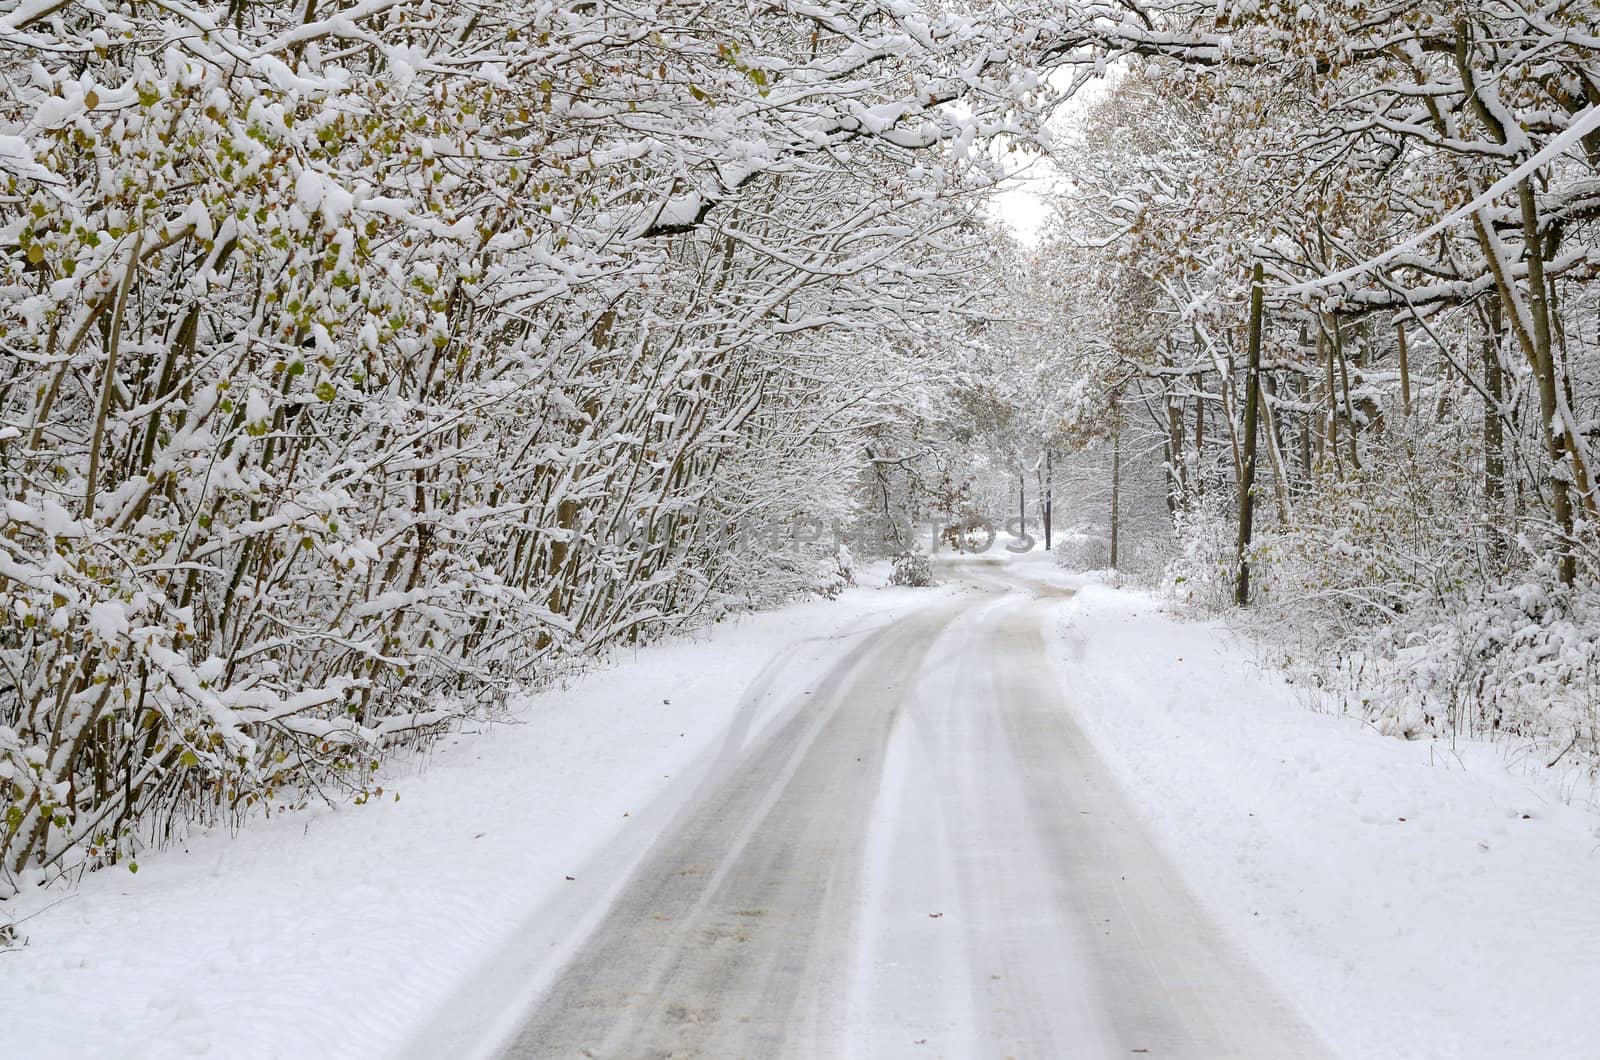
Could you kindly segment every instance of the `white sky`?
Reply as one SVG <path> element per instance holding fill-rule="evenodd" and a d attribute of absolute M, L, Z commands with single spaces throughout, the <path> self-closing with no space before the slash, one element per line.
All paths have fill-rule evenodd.
<path fill-rule="evenodd" d="M 1027 174 L 1009 181 L 991 200 L 989 208 L 992 215 L 1004 223 L 1025 245 L 1037 246 L 1050 211 L 1049 199 L 1053 182 L 1048 160 L 1042 160 Z"/>
<path fill-rule="evenodd" d="M 1037 246 L 1050 213 L 1050 198 L 1056 182 L 1050 158 L 1039 158 L 1016 178 L 1008 182 L 991 200 L 990 213 L 1007 225 L 1025 245 Z M 1060 106 L 1050 119 L 1049 125 L 1058 135 L 1078 119 L 1084 108 L 1102 98 L 1122 71 L 1115 66 L 1110 75 L 1090 82 Z M 1070 82 L 1070 71 L 1058 70 L 1050 76 L 1051 82 L 1064 89 Z"/>

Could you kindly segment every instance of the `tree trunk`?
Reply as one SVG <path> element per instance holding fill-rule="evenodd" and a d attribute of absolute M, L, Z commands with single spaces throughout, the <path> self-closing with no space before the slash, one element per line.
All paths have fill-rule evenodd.
<path fill-rule="evenodd" d="M 1240 606 L 1248 605 L 1250 589 L 1248 553 L 1253 531 L 1253 491 L 1257 451 L 1257 408 L 1259 400 L 1262 319 L 1263 315 L 1263 268 L 1258 262 L 1253 269 L 1250 308 L 1248 362 L 1244 416 L 1243 456 L 1239 489 L 1239 518 L 1237 548 L 1237 576 L 1234 601 Z"/>
<path fill-rule="evenodd" d="M 1504 384 L 1499 347 L 1502 332 L 1498 297 L 1490 297 L 1482 346 L 1482 364 L 1486 396 L 1483 417 L 1484 475 L 1483 487 L 1485 512 L 1492 526 L 1503 507 L 1505 467 L 1502 409 Z M 1491 531 L 1486 547 L 1492 556 L 1500 555 L 1501 539 Z"/>
<path fill-rule="evenodd" d="M 1412 409 L 1412 399 L 1407 337 L 1403 323 L 1396 323 L 1396 332 L 1402 404 L 1404 415 L 1409 419 Z"/>
<path fill-rule="evenodd" d="M 1524 178 L 1518 186 L 1528 269 L 1529 306 L 1532 322 L 1532 341 L 1544 439 L 1551 464 L 1550 481 L 1553 493 L 1553 510 L 1563 537 L 1559 551 L 1559 571 L 1562 584 L 1572 585 L 1575 577 L 1575 560 L 1571 545 L 1574 516 L 1567 475 L 1565 446 L 1556 434 L 1558 385 L 1552 348 L 1551 331 L 1544 266 L 1544 247 L 1538 228 L 1538 211 L 1531 181 Z"/>
<path fill-rule="evenodd" d="M 1112 399 L 1113 435 L 1110 513 L 1110 566 L 1114 571 L 1119 567 L 1120 503 L 1121 423 L 1117 398 L 1114 394 Z"/>
<path fill-rule="evenodd" d="M 1026 471 L 1019 473 L 1019 515 L 1018 538 L 1019 542 L 1026 537 Z"/>
<path fill-rule="evenodd" d="M 1187 480 L 1184 447 L 1184 424 L 1180 405 L 1169 397 L 1167 404 L 1168 422 L 1168 435 L 1167 446 L 1169 457 L 1169 515 L 1175 519 L 1180 509 L 1185 505 L 1187 496 Z"/>
<path fill-rule="evenodd" d="M 1318 345 L 1319 357 L 1325 368 L 1325 393 L 1327 404 L 1327 415 L 1326 424 L 1319 443 L 1319 460 L 1331 457 L 1334 465 L 1335 479 L 1342 479 L 1342 463 L 1338 452 L 1339 438 L 1337 407 L 1337 394 L 1333 345 L 1325 322 L 1318 330 Z"/>
<path fill-rule="evenodd" d="M 116 383 L 117 363 L 125 310 L 133 281 L 138 270 L 143 233 L 139 231 L 133 240 L 126 269 L 121 281 L 105 341 L 106 355 L 88 453 L 88 466 L 82 516 L 87 520 L 93 520 L 99 472 L 100 453 L 111 402 Z"/>
<path fill-rule="evenodd" d="M 1303 373 L 1299 375 L 1300 381 L 1298 396 L 1303 409 L 1300 419 L 1301 426 L 1299 447 L 1300 469 L 1302 488 L 1309 491 L 1312 473 L 1312 418 L 1310 413 L 1312 392 L 1312 384 L 1309 376 Z"/>
<path fill-rule="evenodd" d="M 1332 352 L 1338 363 L 1340 384 L 1347 423 L 1348 452 L 1352 473 L 1361 471 L 1357 441 L 1356 421 L 1350 389 L 1348 361 L 1345 354 L 1342 329 L 1336 316 L 1332 320 Z"/>
<path fill-rule="evenodd" d="M 1287 491 L 1288 478 L 1286 461 L 1283 455 L 1283 444 L 1280 432 L 1279 415 L 1273 410 L 1277 394 L 1277 386 L 1270 371 L 1261 381 L 1262 390 L 1258 399 L 1260 417 L 1264 419 L 1270 459 L 1273 466 L 1275 495 L 1278 505 L 1281 522 L 1285 525 L 1292 523 L 1292 510 Z"/>
<path fill-rule="evenodd" d="M 1045 451 L 1045 470 L 1043 513 L 1043 524 L 1044 546 L 1046 551 L 1050 551 L 1052 546 L 1053 492 L 1053 459 L 1051 449 L 1047 447 Z"/>

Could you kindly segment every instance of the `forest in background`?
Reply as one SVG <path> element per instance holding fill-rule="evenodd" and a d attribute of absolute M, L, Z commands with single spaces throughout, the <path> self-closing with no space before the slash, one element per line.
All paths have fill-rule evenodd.
<path fill-rule="evenodd" d="M 1397 733 L 1509 733 L 1594 752 L 1596 343 L 1600 343 L 1588 243 L 1600 204 L 1600 15 L 1590 3 L 1261 4 L 1170 0 L 1052 4 L 508 4 L 407 0 L 274 4 L 15 0 L 0 10 L 0 455 L 0 892 L 132 856 L 191 820 L 223 821 L 321 796 L 369 798 L 382 754 L 610 648 L 846 581 L 849 559 L 766 528 L 1005 516 L 1049 496 L 1051 479 L 1117 467 L 1119 525 L 1063 540 L 1080 563 L 1129 568 L 1209 607 L 1237 600 L 1241 556 L 1290 665 Z M 1055 217 L 1037 248 L 1012 245 L 984 211 L 1001 179 L 1044 152 L 1059 171 Z M 1110 89 L 1053 138 L 1047 124 L 1061 101 L 1108 74 Z M 1027 496 L 991 495 L 985 484 L 1014 475 Z"/>
<path fill-rule="evenodd" d="M 1025 302 L 1051 316 L 1009 339 L 1016 358 L 996 403 L 1033 409 L 1034 447 L 1085 451 L 1095 471 L 1096 555 L 1103 557 L 1112 447 L 1144 472 L 1144 487 L 1122 497 L 1144 520 L 1123 543 L 1124 568 L 1214 610 L 1251 604 L 1241 618 L 1277 648 L 1274 660 L 1322 704 L 1368 717 L 1381 731 L 1407 737 L 1517 737 L 1546 765 L 1600 751 L 1596 674 L 1600 637 L 1594 441 L 1600 434 L 1600 323 L 1595 244 L 1600 195 L 1600 9 L 1591 3 L 1348 3 L 1235 5 L 1225 52 L 1134 58 L 1056 144 L 1054 219 L 1028 266 Z"/>

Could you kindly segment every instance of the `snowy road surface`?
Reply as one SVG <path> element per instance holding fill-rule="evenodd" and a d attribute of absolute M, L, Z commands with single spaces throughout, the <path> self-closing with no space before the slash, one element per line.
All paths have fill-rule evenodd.
<path fill-rule="evenodd" d="M 581 946 L 502 1046 L 513 1057 L 1118 1057 L 1311 1057 L 1323 1051 L 1287 1002 L 1229 944 L 1182 885 L 1141 824 L 1135 808 L 1074 722 L 1070 696 L 1041 633 L 1059 591 L 994 566 L 973 565 L 963 571 L 990 591 L 936 602 L 879 628 L 806 688 L 793 688 L 754 744 L 731 751 L 678 810 Z M 758 680 L 740 708 L 746 714 L 773 710 L 771 687 Z"/>

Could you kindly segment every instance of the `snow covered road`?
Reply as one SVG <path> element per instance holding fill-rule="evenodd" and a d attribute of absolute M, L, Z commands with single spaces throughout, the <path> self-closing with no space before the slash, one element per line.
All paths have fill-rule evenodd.
<path fill-rule="evenodd" d="M 1312 1057 L 1323 1050 L 1284 1000 L 1222 937 L 1153 844 L 1125 794 L 1077 727 L 1042 632 L 1064 592 L 992 564 L 964 569 L 987 592 L 934 602 L 873 632 L 808 687 L 791 689 L 778 717 L 752 745 L 724 759 L 661 835 L 592 933 L 502 1047 L 514 1057 L 720 1057 L 920 1056 L 935 1057 Z M 760 683 L 740 711 L 753 713 L 769 699 Z"/>

